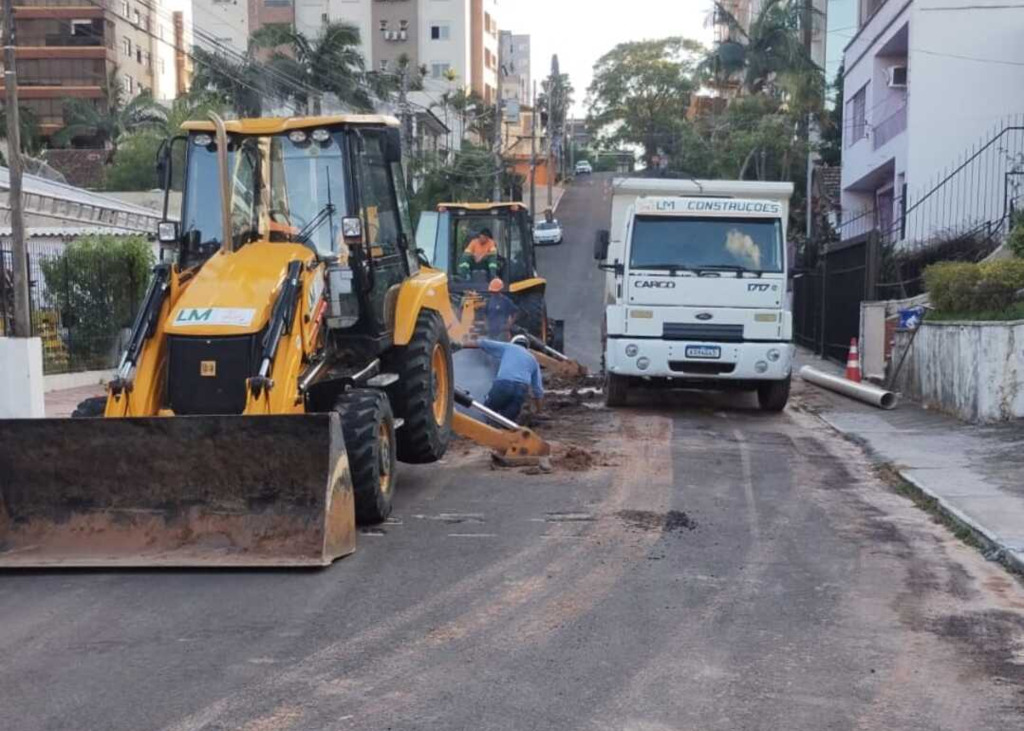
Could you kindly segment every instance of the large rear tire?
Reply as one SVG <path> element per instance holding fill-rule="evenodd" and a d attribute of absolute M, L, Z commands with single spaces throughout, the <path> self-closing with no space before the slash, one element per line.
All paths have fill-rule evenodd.
<path fill-rule="evenodd" d="M 771 412 L 781 412 L 785 408 L 790 394 L 791 384 L 791 377 L 788 377 L 781 381 L 773 381 L 763 382 L 758 385 L 757 390 L 758 400 L 761 410 Z"/>
<path fill-rule="evenodd" d="M 515 297 L 515 302 L 519 310 L 519 314 L 516 324 L 548 345 L 549 332 L 544 292 L 532 290 Z"/>
<path fill-rule="evenodd" d="M 363 525 L 382 523 L 391 514 L 397 467 L 395 451 L 395 424 L 389 400 L 384 392 L 372 389 L 353 389 L 343 393 L 336 402 L 335 409 L 339 411 L 353 485 L 356 519 L 357 523 Z"/>
<path fill-rule="evenodd" d="M 104 416 L 107 400 L 106 396 L 100 397 L 92 397 L 81 401 L 71 415 L 71 418 L 95 418 Z"/>
<path fill-rule="evenodd" d="M 397 374 L 400 378 L 390 391 L 395 414 L 405 421 L 397 436 L 397 457 L 404 462 L 418 464 L 436 462 L 444 456 L 451 439 L 451 428 L 454 406 L 454 376 L 451 347 L 445 326 L 437 312 L 423 311 L 419 316 L 412 340 L 407 346 L 396 348 L 388 359 L 388 370 Z"/>
<path fill-rule="evenodd" d="M 629 381 L 628 377 L 610 373 L 606 373 L 605 384 L 605 404 L 609 407 L 618 407 L 625 406 L 627 402 Z"/>

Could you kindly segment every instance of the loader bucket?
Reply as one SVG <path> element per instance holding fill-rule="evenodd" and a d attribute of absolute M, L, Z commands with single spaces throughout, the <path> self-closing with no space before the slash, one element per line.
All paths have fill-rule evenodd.
<path fill-rule="evenodd" d="M 211 416 L 147 418 L 0 420 L 0 567 L 222 567 L 323 566 L 354 550 L 355 532 L 353 489 L 338 415 L 334 414 L 282 416 Z"/>

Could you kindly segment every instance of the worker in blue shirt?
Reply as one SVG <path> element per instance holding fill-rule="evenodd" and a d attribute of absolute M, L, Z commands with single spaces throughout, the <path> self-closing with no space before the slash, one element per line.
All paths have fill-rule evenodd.
<path fill-rule="evenodd" d="M 487 407 L 513 421 L 517 420 L 528 395 L 532 391 L 533 398 L 539 403 L 544 394 L 541 371 L 538 362 L 530 352 L 528 338 L 518 334 L 508 343 L 485 339 L 476 340 L 475 345 L 489 355 L 498 359 L 500 363 L 496 378 L 485 401 Z M 467 343 L 471 348 L 475 343 Z"/>
<path fill-rule="evenodd" d="M 488 293 L 485 309 L 488 337 L 493 340 L 509 341 L 512 326 L 518 314 L 518 309 L 514 302 L 502 292 L 504 284 L 500 278 L 491 279 L 488 289 Z"/>

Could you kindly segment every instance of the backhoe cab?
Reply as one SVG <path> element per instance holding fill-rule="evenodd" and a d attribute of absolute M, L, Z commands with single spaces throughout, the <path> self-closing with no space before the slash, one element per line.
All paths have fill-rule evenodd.
<path fill-rule="evenodd" d="M 401 171 L 397 121 L 376 115 L 190 122 L 161 157 L 165 182 L 180 172 L 184 186 L 180 224 L 169 219 L 160 225 L 160 244 L 173 253 L 173 262 L 158 265 L 106 400 L 82 405 L 77 413 L 107 418 L 0 422 L 0 566 L 215 565 L 323 565 L 354 550 L 355 522 L 382 522 L 391 510 L 397 460 L 431 463 L 444 454 L 451 435 L 454 391 L 448 329 L 454 323 L 445 274 L 419 266 Z"/>
<path fill-rule="evenodd" d="M 548 319 L 545 301 L 546 280 L 537 274 L 530 212 L 522 203 L 441 203 L 435 211 L 421 213 L 416 236 L 416 244 L 425 262 L 448 275 L 449 286 L 464 328 L 480 336 L 497 335 L 488 331 L 485 316 L 487 298 L 499 293 L 509 298 L 516 307 L 515 326 L 524 329 L 549 346 L 562 351 L 562 322 Z"/>

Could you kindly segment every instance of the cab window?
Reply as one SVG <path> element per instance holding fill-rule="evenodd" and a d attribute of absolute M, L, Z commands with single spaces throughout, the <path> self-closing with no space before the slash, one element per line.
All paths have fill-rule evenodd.
<path fill-rule="evenodd" d="M 360 135 L 358 145 L 361 153 L 358 157 L 360 192 L 362 212 L 367 229 L 366 240 L 371 246 L 380 248 L 384 256 L 397 254 L 399 234 L 402 230 L 398 205 L 392 184 L 389 166 L 383 153 L 382 134 L 372 131 L 365 131 Z"/>

